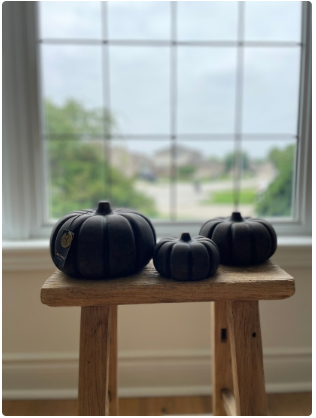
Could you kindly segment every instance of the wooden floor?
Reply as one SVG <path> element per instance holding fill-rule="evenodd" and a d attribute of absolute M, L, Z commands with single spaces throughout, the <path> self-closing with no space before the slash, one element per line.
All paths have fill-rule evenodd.
<path fill-rule="evenodd" d="M 141 398 L 124 398 L 119 400 L 120 416 L 146 416 L 198 414 L 208 414 L 212 412 L 211 403 L 211 397 L 203 396 L 196 396 L 192 397 L 163 397 Z M 77 400 L 19 400 L 7 401 L 3 401 L 3 406 L 2 413 L 6 416 L 72 416 L 76 415 Z M 312 412 L 312 393 L 288 393 L 286 394 L 272 394 L 268 395 L 268 403 L 270 415 L 277 416 L 309 416 Z"/>

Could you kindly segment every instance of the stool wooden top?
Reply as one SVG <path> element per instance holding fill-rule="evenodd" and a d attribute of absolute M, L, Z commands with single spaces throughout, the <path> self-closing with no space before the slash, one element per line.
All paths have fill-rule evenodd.
<path fill-rule="evenodd" d="M 294 294 L 295 290 L 294 279 L 279 267 L 268 260 L 265 264 L 249 267 L 233 267 L 221 265 L 215 275 L 211 278 L 195 282 L 181 282 L 161 277 L 151 262 L 141 271 L 137 274 L 122 278 L 103 280 L 90 280 L 76 279 L 68 276 L 60 271 L 56 271 L 52 276 L 47 279 L 41 290 L 41 303 L 54 307 L 63 306 L 92 306 L 115 305 L 160 303 L 232 300 L 271 300 L 288 298 Z"/>

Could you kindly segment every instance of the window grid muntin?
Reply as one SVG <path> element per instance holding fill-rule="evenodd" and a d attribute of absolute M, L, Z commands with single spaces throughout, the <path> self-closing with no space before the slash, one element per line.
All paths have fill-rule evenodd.
<path fill-rule="evenodd" d="M 234 142 L 235 162 L 233 182 L 234 210 L 238 211 L 238 195 L 241 187 L 242 165 L 242 159 L 241 155 L 242 149 L 242 141 L 241 137 L 242 131 L 242 122 L 243 88 L 243 81 L 244 73 L 243 69 L 244 59 L 244 49 L 241 45 L 244 37 L 244 2 L 238 2 L 238 12 L 237 35 L 237 40 L 238 44 L 237 49 L 237 57 L 236 72 L 235 111 Z"/>
<path fill-rule="evenodd" d="M 102 72 L 103 78 L 102 82 L 103 92 L 103 106 L 104 116 L 105 116 L 106 110 L 110 112 L 111 106 L 111 100 L 110 77 L 110 60 L 109 45 L 106 43 L 102 43 L 101 47 L 102 51 Z M 112 151 L 111 138 L 112 133 L 111 130 L 111 124 L 109 124 L 108 129 L 111 135 L 106 135 L 106 118 L 104 117 L 103 136 L 103 141 L 109 145 L 104 147 L 105 159 L 107 163 L 108 172 L 105 171 L 105 184 L 107 184 L 109 192 L 109 201 L 112 197 L 112 193 L 111 164 L 111 149 Z M 104 39 L 108 39 L 108 9 L 107 2 L 101 2 L 101 32 Z"/>
<path fill-rule="evenodd" d="M 194 46 L 217 47 L 236 47 L 240 46 L 245 47 L 291 47 L 289 48 L 302 46 L 302 42 L 284 41 L 232 41 L 184 41 L 144 40 L 119 40 L 111 39 L 107 40 L 89 39 L 74 39 L 58 38 L 54 39 L 50 38 L 42 38 L 38 40 L 38 42 L 47 44 L 62 45 L 98 45 L 106 44 L 116 46 L 160 46 L 164 47 L 169 46 Z"/>
<path fill-rule="evenodd" d="M 170 117 L 171 149 L 171 168 L 170 172 L 171 176 L 170 189 L 170 221 L 176 221 L 177 217 L 177 167 L 176 163 L 177 141 L 177 70 L 178 61 L 176 44 L 177 40 L 177 2 L 170 2 L 171 12 L 171 36 L 170 59 L 170 110 L 171 114 Z"/>
<path fill-rule="evenodd" d="M 108 39 L 108 17 L 107 2 L 101 2 L 101 17 L 102 39 L 39 39 L 38 43 L 43 44 L 87 46 L 92 45 L 100 45 L 102 49 L 102 71 L 103 109 L 111 111 L 110 92 L 110 74 L 109 65 L 110 59 L 109 46 L 151 46 L 155 47 L 164 46 L 170 46 L 170 135 L 134 134 L 126 134 L 118 135 L 114 134 L 106 135 L 105 131 L 97 137 L 102 136 L 103 140 L 108 142 L 109 146 L 106 154 L 109 170 L 106 180 L 109 187 L 109 195 L 111 199 L 111 180 L 110 176 L 111 158 L 111 141 L 117 139 L 136 139 L 140 140 L 161 139 L 169 139 L 171 148 L 171 161 L 170 202 L 170 221 L 176 221 L 177 207 L 176 149 L 177 139 L 192 136 L 196 139 L 208 141 L 221 139 L 228 140 L 235 139 L 235 151 L 242 151 L 242 141 L 258 138 L 259 139 L 296 139 L 296 154 L 294 159 L 291 217 L 282 217 L 281 221 L 296 220 L 297 165 L 299 141 L 298 126 L 296 135 L 286 134 L 242 134 L 242 115 L 244 47 L 253 47 L 300 48 L 300 54 L 302 59 L 303 34 L 304 28 L 301 24 L 301 42 L 285 41 L 244 41 L 243 37 L 245 26 L 244 18 L 245 12 L 245 2 L 238 2 L 237 41 L 177 41 L 177 2 L 171 2 L 171 26 L 170 40 L 124 40 Z M 237 60 L 236 75 L 235 120 L 235 126 L 234 133 L 228 134 L 177 134 L 177 48 L 183 46 L 228 47 L 236 47 Z M 239 175 L 234 177 L 233 181 L 236 186 L 243 171 L 239 170 Z M 52 139 L 50 134 L 42 133 L 42 139 Z M 236 168 L 237 172 L 241 162 L 236 158 Z M 57 139 L 62 139 L 63 134 L 53 135 Z M 301 20 L 304 21 L 304 13 L 301 13 Z M 176 224 L 187 224 L 187 222 L 181 221 Z M 300 78 L 302 70 L 302 64 L 300 64 Z M 190 224 L 197 224 L 197 221 L 191 221 Z M 165 222 L 157 220 L 160 224 Z M 299 113 L 296 120 L 299 121 Z M 94 135 L 87 134 L 92 138 Z M 85 135 L 83 133 L 75 136 Z"/>

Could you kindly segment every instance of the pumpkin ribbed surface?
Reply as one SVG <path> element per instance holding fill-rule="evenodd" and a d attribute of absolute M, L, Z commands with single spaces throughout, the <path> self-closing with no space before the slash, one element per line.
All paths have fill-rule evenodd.
<path fill-rule="evenodd" d="M 275 253 L 277 246 L 277 236 L 271 224 L 263 219 L 247 217 L 243 218 L 239 212 L 234 212 L 231 217 L 226 218 L 222 217 L 215 218 L 206 222 L 202 227 L 199 234 L 213 240 L 218 246 L 220 253 L 220 263 L 230 265 L 249 265 L 261 263 L 265 261 Z"/>
<path fill-rule="evenodd" d="M 61 270 L 70 276 L 89 279 L 98 279 L 124 276 L 136 272 L 145 266 L 152 257 L 156 239 L 154 228 L 148 218 L 138 212 L 127 209 L 118 209 L 112 210 L 108 202 L 100 202 L 97 210 L 85 210 L 73 212 L 65 216 L 58 221 L 52 231 L 50 241 L 51 256 L 54 262 L 57 249 L 65 230 L 73 231 L 74 235 L 65 263 Z"/>
<path fill-rule="evenodd" d="M 183 233 L 181 238 L 164 238 L 155 247 L 153 259 L 154 265 L 157 270 L 162 276 L 173 279 L 186 281 L 195 280 L 200 280 L 212 276 L 217 270 L 219 263 L 219 254 L 216 244 L 209 239 L 201 236 L 191 238 L 188 233 Z"/>

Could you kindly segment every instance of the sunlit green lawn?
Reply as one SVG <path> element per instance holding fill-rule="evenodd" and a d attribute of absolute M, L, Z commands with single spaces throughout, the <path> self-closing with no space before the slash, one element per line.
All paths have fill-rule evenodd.
<path fill-rule="evenodd" d="M 210 192 L 210 194 L 209 198 L 203 201 L 203 204 L 233 204 L 234 202 L 234 196 L 232 190 L 225 190 L 223 191 L 216 191 Z M 253 188 L 250 188 L 246 189 L 241 189 L 239 199 L 239 203 L 242 204 L 253 204 L 255 200 L 257 194 L 255 189 Z"/>

